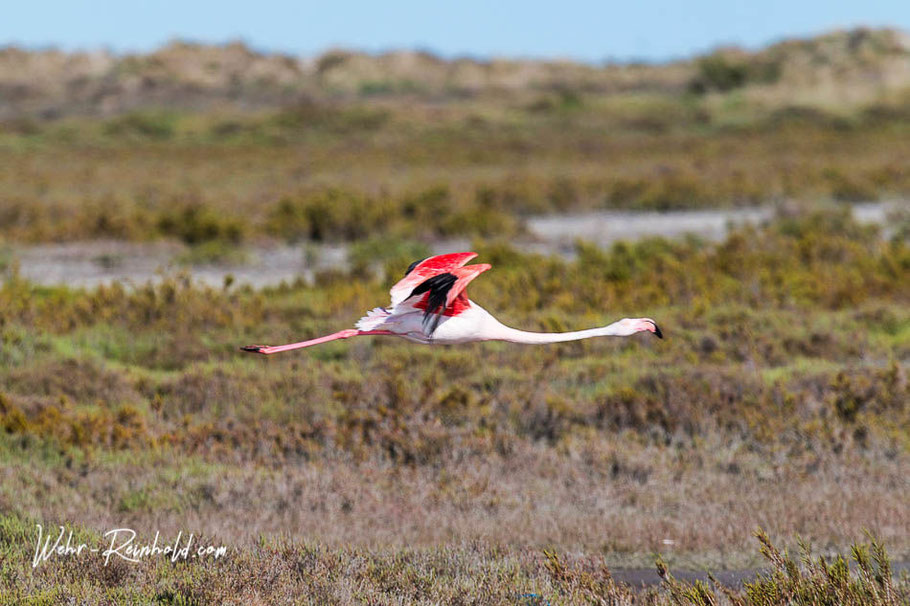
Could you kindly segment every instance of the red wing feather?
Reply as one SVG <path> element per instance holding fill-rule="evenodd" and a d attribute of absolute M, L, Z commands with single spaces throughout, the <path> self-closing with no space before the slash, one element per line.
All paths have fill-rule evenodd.
<path fill-rule="evenodd" d="M 390 290 L 391 298 L 391 303 L 393 307 L 410 296 L 413 289 L 431 277 L 444 273 L 450 272 L 465 265 L 469 261 L 478 255 L 473 252 L 462 252 L 433 256 L 416 263 L 409 269 L 404 278 L 394 285 Z"/>
<path fill-rule="evenodd" d="M 455 275 L 457 279 L 448 294 L 446 301 L 446 308 L 453 304 L 455 300 L 465 289 L 470 282 L 482 273 L 491 269 L 491 264 L 482 264 L 472 265 L 455 269 L 450 272 Z"/>

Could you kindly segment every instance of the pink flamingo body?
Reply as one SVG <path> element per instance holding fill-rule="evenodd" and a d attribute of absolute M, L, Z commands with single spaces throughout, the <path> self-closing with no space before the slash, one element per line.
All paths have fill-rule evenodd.
<path fill-rule="evenodd" d="M 494 340 L 530 344 L 542 344 L 572 341 L 602 336 L 628 336 L 644 330 L 662 338 L 662 333 L 655 322 L 648 318 L 625 318 L 606 326 L 577 331 L 554 333 L 529 332 L 508 327 L 466 296 L 464 291 L 470 281 L 492 267 L 488 264 L 465 266 L 467 262 L 477 256 L 473 251 L 434 256 L 411 265 L 406 274 L 390 291 L 392 302 L 389 308 L 375 308 L 357 322 L 356 327 L 306 341 L 277 346 L 245 346 L 242 350 L 267 355 L 316 345 L 330 341 L 358 336 L 375 335 L 398 336 L 413 342 L 425 344 L 453 344 Z"/>

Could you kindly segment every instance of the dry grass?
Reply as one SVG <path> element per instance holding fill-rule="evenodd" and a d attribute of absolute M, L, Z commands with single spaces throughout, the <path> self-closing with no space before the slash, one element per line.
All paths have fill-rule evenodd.
<path fill-rule="evenodd" d="M 3 507 L 48 521 L 69 520 L 98 531 L 125 525 L 141 530 L 153 529 L 174 537 L 179 530 L 219 537 L 234 548 L 246 545 L 261 535 L 302 537 L 330 548 L 429 548 L 473 540 L 511 547 L 600 554 L 611 567 L 650 566 L 652 553 L 659 552 L 676 568 L 730 569 L 755 566 L 757 555 L 752 548 L 751 532 L 760 524 L 779 542 L 792 546 L 794 536 L 804 536 L 829 555 L 863 538 L 863 528 L 877 533 L 898 560 L 910 556 L 905 529 L 908 523 L 904 504 L 906 458 L 855 454 L 770 458 L 733 445 L 708 443 L 698 448 L 639 446 L 628 436 L 609 439 L 594 437 L 561 449 L 519 444 L 506 455 L 463 456 L 431 466 L 400 466 L 382 458 L 356 463 L 342 457 L 285 463 L 281 466 L 258 466 L 245 462 L 207 463 L 194 457 L 176 464 L 168 454 L 67 457 L 31 464 L 15 451 L 30 444 L 21 440 L 7 447 L 2 498 Z"/>
<path fill-rule="evenodd" d="M 638 592 L 615 580 L 603 558 L 569 555 L 550 550 L 537 551 L 503 548 L 478 541 L 434 549 L 373 550 L 347 547 L 333 551 L 317 543 L 284 539 L 260 540 L 258 544 L 232 549 L 225 558 L 168 562 L 165 558 L 136 565 L 114 559 L 107 567 L 99 557 L 44 562 L 33 571 L 19 546 L 33 530 L 31 520 L 5 516 L 0 523 L 0 544 L 5 564 L 0 584 L 3 591 L 0 603 L 54 604 L 66 599 L 95 603 L 168 604 L 352 604 L 356 603 L 421 604 L 672 604 L 681 605 L 732 604 L 736 605 L 791 604 L 897 605 L 910 599 L 908 580 L 893 580 L 889 560 L 880 541 L 854 543 L 851 554 L 859 569 L 850 573 L 844 557 L 814 559 L 808 544 L 804 544 L 802 564 L 777 549 L 762 530 L 755 533 L 771 571 L 747 580 L 743 588 L 732 589 L 713 583 L 676 581 L 659 555 L 655 563 L 664 581 L 660 587 Z M 75 527 L 76 541 L 99 545 L 97 535 Z M 212 537 L 199 537 L 199 544 L 212 544 Z"/>

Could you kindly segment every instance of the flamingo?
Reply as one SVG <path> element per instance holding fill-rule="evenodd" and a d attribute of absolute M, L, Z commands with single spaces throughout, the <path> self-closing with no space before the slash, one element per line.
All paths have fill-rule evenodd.
<path fill-rule="evenodd" d="M 356 336 L 377 335 L 398 336 L 413 342 L 425 344 L 453 344 L 494 340 L 527 344 L 545 344 L 579 340 L 604 336 L 628 336 L 647 330 L 662 339 L 662 332 L 654 321 L 648 318 L 625 318 L 606 326 L 570 332 L 546 333 L 523 331 L 504 325 L 465 294 L 466 287 L 473 279 L 491 268 L 490 264 L 465 265 L 478 255 L 472 251 L 434 256 L 412 263 L 401 280 L 390 289 L 391 303 L 388 308 L 377 307 L 371 310 L 356 323 L 355 327 L 310 340 L 278 346 L 251 345 L 243 347 L 243 351 L 269 355 Z"/>

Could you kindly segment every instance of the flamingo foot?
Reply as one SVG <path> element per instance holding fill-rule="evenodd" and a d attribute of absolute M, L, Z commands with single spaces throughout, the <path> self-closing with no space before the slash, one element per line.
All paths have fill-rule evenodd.
<path fill-rule="evenodd" d="M 267 349 L 267 346 L 257 345 L 247 345 L 249 346 L 244 346 L 240 348 L 242 351 L 254 353 L 264 353 L 263 350 Z"/>

